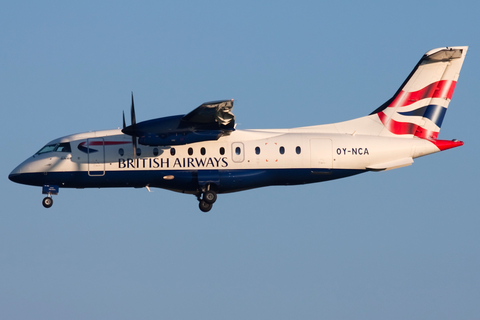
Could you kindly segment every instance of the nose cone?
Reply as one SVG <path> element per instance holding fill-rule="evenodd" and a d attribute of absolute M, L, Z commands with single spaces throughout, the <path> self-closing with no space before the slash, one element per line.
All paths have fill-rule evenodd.
<path fill-rule="evenodd" d="M 34 161 L 33 157 L 26 160 L 19 165 L 9 174 L 8 178 L 12 181 L 16 183 L 31 185 L 39 185 L 32 180 L 36 174 L 36 173 L 33 169 L 32 171 L 32 166 Z"/>
<path fill-rule="evenodd" d="M 12 182 L 21 183 L 22 183 L 21 180 L 22 168 L 24 165 L 24 163 L 23 163 L 18 166 L 10 173 L 8 177 Z"/>
<path fill-rule="evenodd" d="M 12 174 L 11 172 L 8 177 L 10 181 L 11 180 L 13 182 L 19 183 L 19 175 L 21 174 L 14 173 L 12 170 Z"/>

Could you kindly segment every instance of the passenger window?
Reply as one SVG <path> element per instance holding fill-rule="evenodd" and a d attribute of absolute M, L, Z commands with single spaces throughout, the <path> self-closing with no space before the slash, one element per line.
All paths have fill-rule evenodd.
<path fill-rule="evenodd" d="M 124 150 L 125 149 L 121 148 L 118 150 L 119 155 L 122 156 L 124 155 Z"/>
<path fill-rule="evenodd" d="M 205 155 L 206 154 L 206 150 L 203 146 L 200 151 L 201 155 Z"/>
<path fill-rule="evenodd" d="M 158 148 L 154 148 L 153 150 L 153 154 L 154 156 L 158 156 L 159 152 Z"/>
<path fill-rule="evenodd" d="M 188 148 L 188 155 L 191 155 L 189 156 L 193 155 L 193 150 L 190 146 L 190 148 Z"/>
<path fill-rule="evenodd" d="M 232 161 L 235 162 L 239 163 L 244 161 L 245 157 L 244 148 L 244 144 L 241 142 L 233 142 L 231 151 L 232 153 Z"/>
<path fill-rule="evenodd" d="M 225 154 L 225 150 L 224 147 L 221 147 L 219 151 L 221 155 L 224 155 Z"/>
<path fill-rule="evenodd" d="M 260 151 L 260 147 L 257 146 L 255 149 L 255 154 L 258 155 L 259 155 L 261 150 Z"/>
<path fill-rule="evenodd" d="M 170 151 L 171 156 L 173 156 L 177 153 L 176 152 L 175 148 L 171 148 Z"/>
<path fill-rule="evenodd" d="M 282 145 L 279 149 L 280 154 L 284 155 L 283 154 L 285 153 L 285 149 Z"/>
<path fill-rule="evenodd" d="M 137 148 L 136 151 L 136 155 L 139 156 L 140 156 L 142 152 L 141 153 L 141 148 Z"/>
<path fill-rule="evenodd" d="M 299 154 L 301 153 L 301 148 L 302 147 L 298 146 L 296 148 L 296 153 Z"/>

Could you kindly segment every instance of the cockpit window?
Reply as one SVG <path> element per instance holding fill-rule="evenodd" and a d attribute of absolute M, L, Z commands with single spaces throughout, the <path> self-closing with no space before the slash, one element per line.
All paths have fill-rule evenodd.
<path fill-rule="evenodd" d="M 71 150 L 70 143 L 61 143 L 59 144 L 58 144 L 54 151 L 61 152 L 71 152 Z"/>
<path fill-rule="evenodd" d="M 37 154 L 41 154 L 54 151 L 56 146 L 58 145 L 56 144 L 50 144 L 52 145 L 47 145 L 45 146 L 37 152 Z"/>
<path fill-rule="evenodd" d="M 61 143 L 59 144 L 50 144 L 45 146 L 36 153 L 38 154 L 42 154 L 55 151 L 58 152 L 71 152 L 71 148 L 70 143 Z"/>

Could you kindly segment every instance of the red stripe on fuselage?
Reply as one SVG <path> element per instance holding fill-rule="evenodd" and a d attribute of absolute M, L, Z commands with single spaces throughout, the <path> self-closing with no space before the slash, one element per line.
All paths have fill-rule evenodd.
<path fill-rule="evenodd" d="M 83 142 L 79 145 L 85 146 L 83 145 L 91 146 L 108 145 L 116 145 L 125 144 L 129 144 L 132 142 L 114 141 L 88 141 L 88 144 L 87 142 Z"/>

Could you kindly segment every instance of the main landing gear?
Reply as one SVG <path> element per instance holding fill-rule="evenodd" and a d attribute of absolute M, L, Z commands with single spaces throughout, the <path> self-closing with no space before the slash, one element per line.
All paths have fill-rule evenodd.
<path fill-rule="evenodd" d="M 208 212 L 212 209 L 213 205 L 217 199 L 217 194 L 215 191 L 211 190 L 205 190 L 202 195 L 204 196 L 201 199 L 199 194 L 197 198 L 199 202 L 199 207 L 202 212 Z"/>

